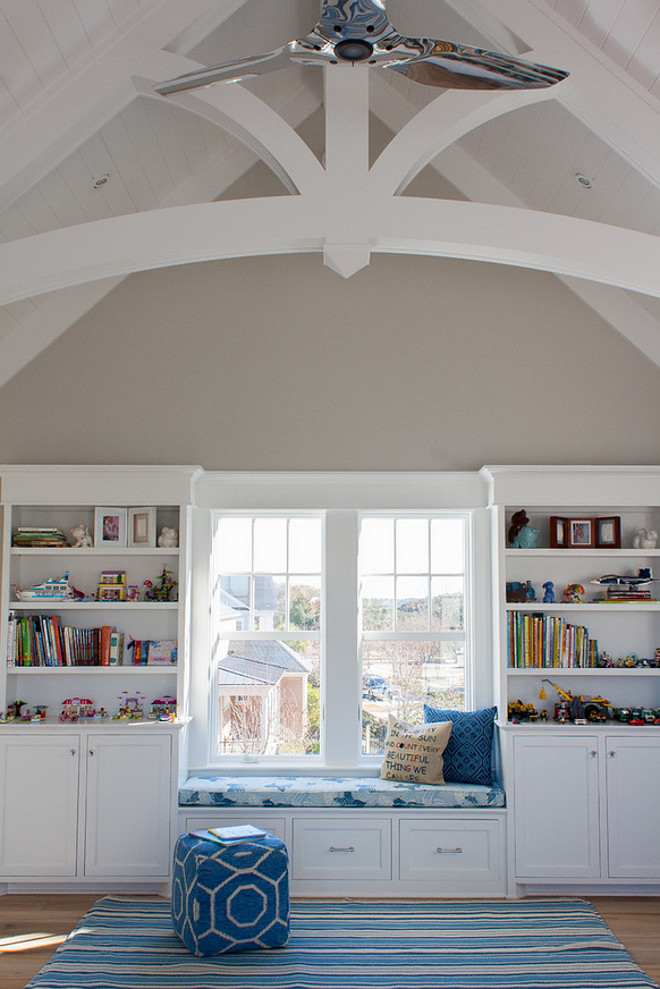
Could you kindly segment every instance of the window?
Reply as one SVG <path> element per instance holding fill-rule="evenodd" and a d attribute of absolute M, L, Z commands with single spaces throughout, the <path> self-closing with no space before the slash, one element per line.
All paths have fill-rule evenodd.
<path fill-rule="evenodd" d="M 222 766 L 258 771 L 328 771 L 338 774 L 377 770 L 390 714 L 412 723 L 423 721 L 423 705 L 467 709 L 492 703 L 494 689 L 490 659 L 489 572 L 485 486 L 478 475 L 253 475 L 221 474 L 203 490 L 196 537 L 200 563 L 196 587 L 191 689 L 194 720 L 190 730 L 191 765 L 200 772 Z M 209 595 L 213 606 L 210 626 L 207 619 Z M 204 555 L 211 566 L 202 570 Z"/>
<path fill-rule="evenodd" d="M 466 618 L 466 516 L 420 516 L 362 517 L 359 548 L 362 682 L 362 749 L 365 754 L 382 753 L 390 713 L 409 723 L 422 723 L 424 703 L 446 708 L 465 709 Z"/>
<path fill-rule="evenodd" d="M 215 740 L 212 753 L 219 756 L 297 756 L 318 753 L 320 742 L 320 676 L 322 521 L 321 516 L 227 515 L 217 515 L 214 538 L 214 575 L 213 612 L 214 622 Z"/>

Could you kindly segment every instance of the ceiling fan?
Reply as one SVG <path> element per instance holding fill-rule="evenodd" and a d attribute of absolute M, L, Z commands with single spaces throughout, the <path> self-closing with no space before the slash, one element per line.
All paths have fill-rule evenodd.
<path fill-rule="evenodd" d="M 442 40 L 402 37 L 389 22 L 386 11 L 386 0 L 323 0 L 320 20 L 305 38 L 292 41 L 277 50 L 185 74 L 155 85 L 156 92 L 165 96 L 221 82 L 236 82 L 293 65 L 363 64 L 394 71 L 414 82 L 447 89 L 488 90 L 508 90 L 546 88 L 568 77 L 567 72 L 500 54 Z"/>

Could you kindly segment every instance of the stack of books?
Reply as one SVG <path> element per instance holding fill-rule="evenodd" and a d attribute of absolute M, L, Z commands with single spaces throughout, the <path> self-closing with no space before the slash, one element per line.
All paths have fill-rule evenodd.
<path fill-rule="evenodd" d="M 13 535 L 13 546 L 25 548 L 47 548 L 51 547 L 56 548 L 66 547 L 68 544 L 66 536 L 61 530 L 51 527 L 35 527 L 23 526 L 16 529 Z"/>
<path fill-rule="evenodd" d="M 617 585 L 615 586 L 608 586 L 607 593 L 607 603 L 613 603 L 619 601 L 651 601 L 651 590 L 647 588 L 624 585 Z"/>

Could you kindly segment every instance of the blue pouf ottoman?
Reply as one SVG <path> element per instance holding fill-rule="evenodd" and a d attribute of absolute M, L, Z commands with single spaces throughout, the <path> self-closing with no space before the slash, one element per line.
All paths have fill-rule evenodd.
<path fill-rule="evenodd" d="M 200 956 L 282 947 L 287 943 L 289 935 L 289 904 L 288 855 L 285 843 L 271 835 L 224 846 L 216 842 L 187 834 L 178 837 L 174 855 L 172 899 L 172 917 L 175 930 L 191 953 Z"/>

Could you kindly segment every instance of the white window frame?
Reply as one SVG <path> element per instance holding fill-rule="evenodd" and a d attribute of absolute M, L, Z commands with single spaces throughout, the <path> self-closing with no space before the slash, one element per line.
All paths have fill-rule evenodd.
<path fill-rule="evenodd" d="M 466 594 L 470 594 L 471 627 L 465 627 L 466 649 L 473 661 L 466 665 L 466 707 L 486 707 L 493 703 L 492 642 L 490 619 L 490 546 L 487 521 L 487 483 L 478 472 L 370 473 L 330 473 L 208 472 L 198 483 L 193 521 L 190 697 L 192 718 L 188 734 L 188 765 L 191 773 L 218 772 L 252 775 L 288 772 L 311 775 L 320 773 L 377 775 L 380 757 L 361 755 L 361 723 L 362 715 L 358 567 L 359 521 L 363 514 L 440 516 L 446 511 L 467 515 L 469 533 Z M 210 552 L 214 512 L 260 515 L 321 513 L 325 515 L 323 627 L 321 755 L 290 758 L 214 756 L 211 707 L 212 683 L 210 603 L 212 570 Z M 327 712 L 341 712 L 341 716 L 327 716 Z"/>

